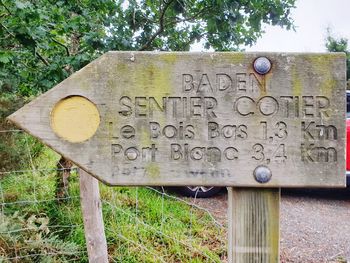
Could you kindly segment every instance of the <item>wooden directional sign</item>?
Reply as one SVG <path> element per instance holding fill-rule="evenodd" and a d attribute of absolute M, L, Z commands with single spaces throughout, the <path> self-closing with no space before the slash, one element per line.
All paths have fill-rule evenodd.
<path fill-rule="evenodd" d="M 10 120 L 100 180 L 111 185 L 207 185 L 267 187 L 343 186 L 345 181 L 344 145 L 345 141 L 345 54 L 224 53 L 108 52 L 52 89 L 10 116 Z"/>

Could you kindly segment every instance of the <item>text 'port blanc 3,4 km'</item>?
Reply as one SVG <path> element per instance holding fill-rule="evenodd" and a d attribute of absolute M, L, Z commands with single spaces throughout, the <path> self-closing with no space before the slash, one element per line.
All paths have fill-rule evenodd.
<path fill-rule="evenodd" d="M 345 55 L 339 53 L 323 54 L 261 53 L 201 53 L 109 52 L 74 74 L 51 90 L 10 116 L 11 120 L 103 182 L 112 185 L 194 185 L 271 187 L 344 186 L 345 154 Z M 257 170 L 264 178 L 259 181 L 256 176 Z"/>

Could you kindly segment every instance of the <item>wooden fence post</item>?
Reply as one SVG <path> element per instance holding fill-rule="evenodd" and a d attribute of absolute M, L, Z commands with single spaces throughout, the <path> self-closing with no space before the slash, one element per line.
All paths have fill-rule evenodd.
<path fill-rule="evenodd" d="M 275 263 L 279 262 L 279 218 L 280 196 L 280 189 L 242 188 L 228 187 L 228 255 L 229 263 L 247 263 L 251 262 L 264 263 Z"/>
<path fill-rule="evenodd" d="M 99 188 L 99 184 L 98 180 L 83 170 L 79 168 L 80 182 L 80 195 L 82 212 L 83 216 L 85 235 L 86 242 L 89 260 L 90 263 L 108 263 L 108 256 L 106 239 L 105 235 L 103 219 L 102 214 L 102 206 L 100 198 Z"/>

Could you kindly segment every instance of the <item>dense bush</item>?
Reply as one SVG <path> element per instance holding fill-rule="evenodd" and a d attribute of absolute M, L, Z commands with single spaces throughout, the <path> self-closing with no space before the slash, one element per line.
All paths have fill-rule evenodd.
<path fill-rule="evenodd" d="M 6 117 L 8 116 L 29 100 L 13 94 L 2 93 L 0 97 L 0 178 L 2 173 L 7 172 L 14 170 L 22 170 L 29 166 L 30 161 L 29 151 L 33 158 L 39 153 L 42 148 L 42 144 L 33 138 L 21 132 L 15 132 L 14 130 L 19 129 L 5 120 Z"/>

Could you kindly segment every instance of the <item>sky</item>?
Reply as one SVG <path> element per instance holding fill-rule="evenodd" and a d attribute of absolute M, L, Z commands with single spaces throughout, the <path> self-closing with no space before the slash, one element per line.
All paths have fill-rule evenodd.
<path fill-rule="evenodd" d="M 327 27 L 331 28 L 333 37 L 344 37 L 350 40 L 350 0 L 297 0 L 296 6 L 291 15 L 294 20 L 296 31 L 281 29 L 280 27 L 266 26 L 264 29 L 266 33 L 258 40 L 256 44 L 251 47 L 247 47 L 245 51 L 264 51 L 287 52 L 326 52 L 325 42 Z"/>

